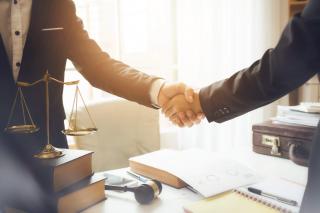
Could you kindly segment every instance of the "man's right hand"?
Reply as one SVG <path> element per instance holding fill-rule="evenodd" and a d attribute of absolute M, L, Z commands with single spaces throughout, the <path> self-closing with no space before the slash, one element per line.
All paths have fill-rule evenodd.
<path fill-rule="evenodd" d="M 182 97 L 174 99 L 177 100 L 172 102 L 170 101 L 178 95 L 182 95 L 185 99 L 183 101 L 187 104 L 197 104 L 198 110 L 200 106 L 199 96 L 192 88 L 187 86 L 183 83 L 165 83 L 160 90 L 158 100 L 159 105 L 163 108 L 163 112 L 170 110 L 171 111 L 175 111 L 178 113 L 173 116 L 169 116 L 170 120 L 175 124 L 181 127 L 187 126 L 190 127 L 194 124 L 200 123 L 204 116 L 202 112 L 198 113 L 190 109 L 185 111 L 181 110 L 177 111 L 177 108 L 172 109 L 173 104 L 179 100 L 179 103 L 182 103 Z"/>
<path fill-rule="evenodd" d="M 196 124 L 200 123 L 204 116 L 203 113 L 200 103 L 199 96 L 198 92 L 194 92 L 192 88 L 193 94 L 193 101 L 191 102 L 186 100 L 186 99 L 185 95 L 178 95 L 172 98 L 163 106 L 162 111 L 173 123 L 181 127 L 187 126 L 190 127 L 194 125 L 192 124 Z"/>

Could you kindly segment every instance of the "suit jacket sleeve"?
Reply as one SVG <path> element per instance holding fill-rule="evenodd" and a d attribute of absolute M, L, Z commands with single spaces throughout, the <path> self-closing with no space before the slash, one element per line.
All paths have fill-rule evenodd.
<path fill-rule="evenodd" d="M 315 20 L 308 20 L 297 15 L 289 23 L 286 27 L 281 37 L 279 42 L 275 48 L 267 50 L 261 59 L 252 64 L 249 68 L 244 69 L 236 73 L 229 78 L 200 89 L 200 100 L 202 108 L 208 121 L 223 122 L 243 114 L 247 112 L 269 103 L 283 96 L 289 92 L 303 84 L 320 70 L 320 22 Z"/>
<path fill-rule="evenodd" d="M 67 47 L 68 51 L 67 56 L 74 64 L 79 72 L 94 86 L 98 88 L 129 100 L 134 101 L 147 106 L 152 106 L 149 93 L 151 85 L 157 78 L 148 75 L 138 71 L 119 61 L 113 59 L 106 53 L 101 50 L 95 41 L 89 38 L 88 34 L 84 29 L 81 20 L 76 15 L 75 4 L 70 0 L 66 0 L 67 4 L 65 9 L 66 13 L 67 31 L 66 33 L 68 37 Z"/>

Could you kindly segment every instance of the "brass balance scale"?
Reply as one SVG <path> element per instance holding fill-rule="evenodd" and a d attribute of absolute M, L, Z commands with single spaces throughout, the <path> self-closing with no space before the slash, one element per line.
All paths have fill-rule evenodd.
<path fill-rule="evenodd" d="M 34 86 L 40 83 L 44 83 L 45 88 L 46 114 L 46 129 L 47 143 L 44 149 L 38 154 L 34 155 L 35 158 L 44 159 L 49 159 L 56 158 L 60 157 L 64 155 L 62 151 L 54 147 L 50 142 L 50 127 L 49 120 L 50 122 L 49 107 L 49 82 L 57 83 L 57 84 L 70 86 L 75 85 L 76 89 L 71 112 L 69 119 L 69 127 L 61 132 L 64 134 L 70 136 L 82 136 L 89 135 L 94 133 L 98 130 L 95 125 L 82 96 L 78 87 L 79 81 L 63 82 L 50 76 L 50 75 L 47 71 L 43 78 L 36 81 L 32 83 L 22 82 L 17 82 L 18 89 L 11 109 L 8 122 L 5 131 L 9 134 L 31 134 L 36 132 L 41 129 L 34 123 L 22 91 L 23 88 L 30 87 Z M 77 126 L 78 114 L 78 101 L 79 97 L 80 97 L 87 114 L 88 114 L 92 127 L 88 128 L 81 128 Z M 23 124 L 13 124 L 12 120 L 15 113 L 15 110 L 18 103 L 18 98 L 21 107 Z"/>

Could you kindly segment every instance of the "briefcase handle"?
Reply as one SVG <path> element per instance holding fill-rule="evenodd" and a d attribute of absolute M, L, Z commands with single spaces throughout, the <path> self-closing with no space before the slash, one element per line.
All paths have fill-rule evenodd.
<path fill-rule="evenodd" d="M 301 145 L 297 144 L 290 144 L 289 147 L 289 159 L 295 163 L 296 164 L 303 166 L 308 167 L 309 151 L 304 148 Z"/>

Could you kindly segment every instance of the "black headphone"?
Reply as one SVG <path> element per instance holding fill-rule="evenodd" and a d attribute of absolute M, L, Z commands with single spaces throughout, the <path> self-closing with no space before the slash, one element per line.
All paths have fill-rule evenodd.
<path fill-rule="evenodd" d="M 133 192 L 135 197 L 136 201 L 141 204 L 148 204 L 153 201 L 153 200 L 159 196 L 162 190 L 162 183 L 156 180 L 148 180 L 148 181 L 144 183 L 139 186 L 135 187 L 131 187 L 123 186 L 125 187 L 109 185 L 105 185 L 105 190 L 114 190 L 126 192 Z"/>

